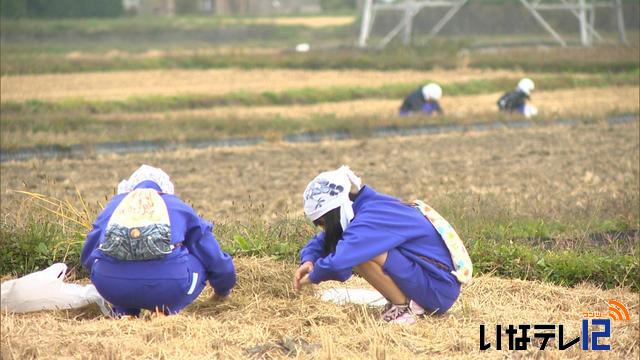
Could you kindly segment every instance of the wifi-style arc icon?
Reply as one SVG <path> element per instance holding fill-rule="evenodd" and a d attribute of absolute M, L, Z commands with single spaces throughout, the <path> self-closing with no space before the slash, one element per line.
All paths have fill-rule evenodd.
<path fill-rule="evenodd" d="M 628 311 L 626 307 L 621 303 L 615 300 L 610 300 L 608 301 L 609 307 L 609 316 L 614 320 L 623 320 L 628 321 L 630 320 L 630 316 Z"/>

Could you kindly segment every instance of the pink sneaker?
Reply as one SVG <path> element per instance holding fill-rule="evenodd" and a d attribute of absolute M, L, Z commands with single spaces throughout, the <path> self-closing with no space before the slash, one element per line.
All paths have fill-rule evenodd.
<path fill-rule="evenodd" d="M 418 304 L 412 300 L 411 300 L 409 304 L 409 306 L 414 315 L 418 316 L 422 316 L 426 313 L 425 309 Z"/>
<path fill-rule="evenodd" d="M 410 306 L 411 305 L 391 305 L 391 307 L 382 314 L 382 319 L 389 323 L 400 324 L 404 324 L 411 325 L 416 323 L 416 319 Z"/>

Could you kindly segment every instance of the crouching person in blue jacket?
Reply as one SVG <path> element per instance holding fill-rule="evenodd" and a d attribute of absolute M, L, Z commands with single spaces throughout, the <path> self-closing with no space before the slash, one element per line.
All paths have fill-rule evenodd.
<path fill-rule="evenodd" d="M 93 228 L 88 234 L 81 255 L 81 262 L 90 272 L 92 282 L 103 297 L 112 304 L 114 312 L 119 316 L 138 316 L 142 308 L 166 314 L 175 314 L 195 300 L 204 288 L 208 279 L 215 292 L 214 297 L 220 299 L 227 297 L 235 284 L 236 276 L 232 258 L 221 250 L 212 232 L 212 224 L 199 217 L 193 209 L 174 195 L 174 187 L 165 171 L 144 164 L 127 179 L 118 184 L 118 194 L 112 198 L 93 224 Z"/>
<path fill-rule="evenodd" d="M 323 230 L 310 240 L 301 251 L 300 258 L 301 265 L 294 274 L 294 287 L 298 290 L 303 286 L 328 280 L 346 281 L 354 270 L 390 301 L 382 315 L 382 320 L 393 323 L 412 324 L 416 322 L 416 316 L 426 313 L 444 314 L 454 303 L 460 294 L 461 283 L 471 281 L 471 263 L 461 241 L 451 226 L 426 204 L 419 202 L 420 206 L 404 203 L 395 198 L 377 192 L 369 186 L 361 186 L 361 181 L 348 167 L 344 166 L 337 170 L 321 173 L 307 187 L 303 195 L 305 215 Z M 462 258 L 453 256 L 443 237 L 454 240 L 453 251 Z"/>
<path fill-rule="evenodd" d="M 420 87 L 408 95 L 404 100 L 399 110 L 400 116 L 408 116 L 413 114 L 434 115 L 443 115 L 443 110 L 439 103 L 442 96 L 442 89 L 438 84 L 430 83 Z"/>

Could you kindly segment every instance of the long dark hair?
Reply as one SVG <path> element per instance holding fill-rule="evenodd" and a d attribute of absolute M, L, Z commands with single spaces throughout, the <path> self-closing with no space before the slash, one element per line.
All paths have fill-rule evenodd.
<path fill-rule="evenodd" d="M 323 220 L 324 224 L 324 230 L 325 234 L 324 241 L 324 250 L 326 254 L 334 253 L 336 249 L 337 243 L 342 237 L 343 230 L 340 221 L 340 209 L 339 207 L 330 211 L 325 214 L 320 218 L 313 223 L 319 226 Z"/>

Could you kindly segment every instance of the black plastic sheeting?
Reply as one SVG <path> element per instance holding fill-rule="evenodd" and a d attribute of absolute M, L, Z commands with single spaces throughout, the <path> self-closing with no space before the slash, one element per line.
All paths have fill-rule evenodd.
<path fill-rule="evenodd" d="M 8 151 L 0 151 L 0 161 L 23 160 L 38 158 L 79 158 L 93 155 L 106 154 L 122 154 L 142 152 L 169 151 L 186 148 L 229 147 L 253 145 L 266 142 L 264 137 L 252 137 L 250 138 L 234 138 L 218 140 L 204 140 L 180 142 L 147 141 L 129 142 L 110 142 L 87 145 L 75 145 L 68 147 L 54 146 L 27 148 Z M 496 129 L 518 129 L 549 125 L 557 125 L 574 126 L 583 122 L 575 119 L 557 119 L 551 122 L 540 123 L 534 120 L 523 120 L 503 122 L 487 122 L 464 125 L 450 124 L 435 124 L 407 127 L 386 127 L 374 129 L 369 136 L 376 138 L 395 136 L 408 136 L 473 131 L 484 131 Z M 284 136 L 282 141 L 292 143 L 315 142 L 326 140 L 343 140 L 359 137 L 353 135 L 346 131 L 326 131 L 328 132 L 293 134 Z M 606 119 L 610 125 L 630 123 L 638 120 L 638 114 L 632 113 L 612 116 Z"/>

